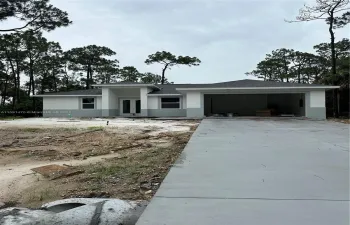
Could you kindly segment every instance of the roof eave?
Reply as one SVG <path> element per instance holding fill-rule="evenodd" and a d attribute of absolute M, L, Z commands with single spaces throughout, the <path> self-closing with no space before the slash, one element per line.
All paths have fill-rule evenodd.
<path fill-rule="evenodd" d="M 161 89 L 157 86 L 153 84 L 95 84 L 91 86 L 98 87 L 152 87 L 157 89 L 159 90 Z"/>
<path fill-rule="evenodd" d="M 159 96 L 181 96 L 184 94 L 179 94 L 181 93 L 177 94 L 173 93 L 175 94 L 146 94 L 149 96 L 156 96 L 154 97 Z"/>
<path fill-rule="evenodd" d="M 192 91 L 219 90 L 269 90 L 273 89 L 275 90 L 284 89 L 282 90 L 289 89 L 322 89 L 326 90 L 337 89 L 341 87 L 339 86 L 300 86 L 298 87 L 230 87 L 225 87 L 215 88 L 211 87 L 201 88 L 176 88 L 177 91 Z"/>
<path fill-rule="evenodd" d="M 35 95 L 30 97 L 102 97 L 102 95 L 47 95 L 43 94 L 45 95 Z"/>

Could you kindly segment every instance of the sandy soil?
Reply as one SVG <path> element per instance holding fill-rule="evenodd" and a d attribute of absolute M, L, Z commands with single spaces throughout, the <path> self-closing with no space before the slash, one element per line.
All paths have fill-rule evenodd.
<path fill-rule="evenodd" d="M 0 120 L 0 128 L 16 127 L 21 128 L 27 127 L 40 128 L 57 128 L 61 127 L 66 128 L 85 128 L 101 126 L 106 127 L 108 122 L 108 127 L 119 129 L 135 130 L 143 129 L 156 128 L 158 133 L 162 132 L 173 131 L 188 131 L 188 121 L 157 120 L 143 119 L 129 119 L 125 118 L 109 119 L 102 119 L 98 118 L 94 119 L 76 119 L 54 118 L 29 118 L 27 119 L 22 119 L 6 121 L 7 120 Z"/>
<path fill-rule="evenodd" d="M 36 118 L 7 121 L 0 121 L 0 202 L 17 202 L 22 206 L 37 206 L 44 202 L 55 200 L 63 197 L 90 196 L 92 191 L 98 186 L 98 192 L 107 193 L 102 189 L 110 190 L 111 175 L 120 171 L 130 172 L 129 166 L 138 167 L 136 160 L 159 162 L 159 165 L 151 165 L 150 171 L 156 173 L 159 178 L 157 182 L 162 180 L 168 169 L 180 153 L 198 124 L 198 121 L 174 121 L 118 119 L 109 120 L 108 126 L 106 120 L 101 119 L 85 120 L 71 120 Z M 71 177 L 52 181 L 32 171 L 32 168 L 51 164 L 66 165 L 81 168 L 85 173 Z M 142 191 L 135 189 L 140 179 L 147 180 L 147 173 L 144 177 L 139 175 L 132 180 L 126 177 L 124 182 L 130 184 L 114 188 L 116 191 L 109 192 L 108 196 L 116 196 L 120 198 L 145 199 L 151 196 L 144 196 Z M 123 166 L 115 172 L 113 167 L 118 159 Z M 159 157 L 164 157 L 163 161 L 158 161 L 156 151 L 159 151 Z M 127 162 L 122 160 L 128 158 Z M 106 181 L 101 183 L 101 179 Z M 88 187 L 82 189 L 81 186 Z"/>

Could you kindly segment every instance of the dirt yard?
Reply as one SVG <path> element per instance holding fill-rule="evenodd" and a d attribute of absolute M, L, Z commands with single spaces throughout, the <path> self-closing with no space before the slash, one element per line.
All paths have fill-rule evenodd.
<path fill-rule="evenodd" d="M 0 202 L 6 202 L 10 205 L 14 205 L 29 207 L 37 207 L 47 202 L 59 199 L 73 197 L 110 197 L 133 200 L 150 199 L 187 143 L 191 135 L 198 125 L 199 121 L 185 121 L 130 119 L 113 119 L 73 120 L 35 118 L 6 121 L 0 121 Z M 49 167 L 37 168 L 48 165 Z"/>

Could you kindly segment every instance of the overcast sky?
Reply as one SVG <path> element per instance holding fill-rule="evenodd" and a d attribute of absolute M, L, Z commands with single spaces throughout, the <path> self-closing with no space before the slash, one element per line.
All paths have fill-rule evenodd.
<path fill-rule="evenodd" d="M 106 46 L 117 52 L 117 58 L 120 62 L 120 66 L 134 66 L 141 72 L 152 72 L 160 74 L 161 68 L 156 65 L 147 65 L 143 63 L 149 54 L 162 50 L 169 51 L 177 55 L 197 56 L 203 63 L 198 67 L 175 67 L 167 73 L 168 80 L 178 83 L 199 83 L 216 82 L 252 78 L 247 76 L 243 73 L 253 70 L 258 62 L 262 60 L 266 54 L 277 48 L 291 48 L 301 51 L 313 51 L 313 46 L 319 43 L 329 41 L 328 27 L 323 21 L 317 21 L 306 23 L 286 23 L 283 19 L 294 19 L 305 0 L 50 0 L 53 5 L 68 12 L 73 24 L 66 28 L 60 28 L 44 35 L 50 40 L 59 42 L 64 50 L 91 44 Z M 335 31 L 337 40 L 349 36 L 349 28 Z"/>

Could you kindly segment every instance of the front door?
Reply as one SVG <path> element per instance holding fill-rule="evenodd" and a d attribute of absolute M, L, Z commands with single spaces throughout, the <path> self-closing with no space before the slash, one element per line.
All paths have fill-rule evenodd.
<path fill-rule="evenodd" d="M 141 113 L 141 101 L 138 99 L 122 99 L 121 102 L 121 114 L 127 116 L 136 115 Z"/>

